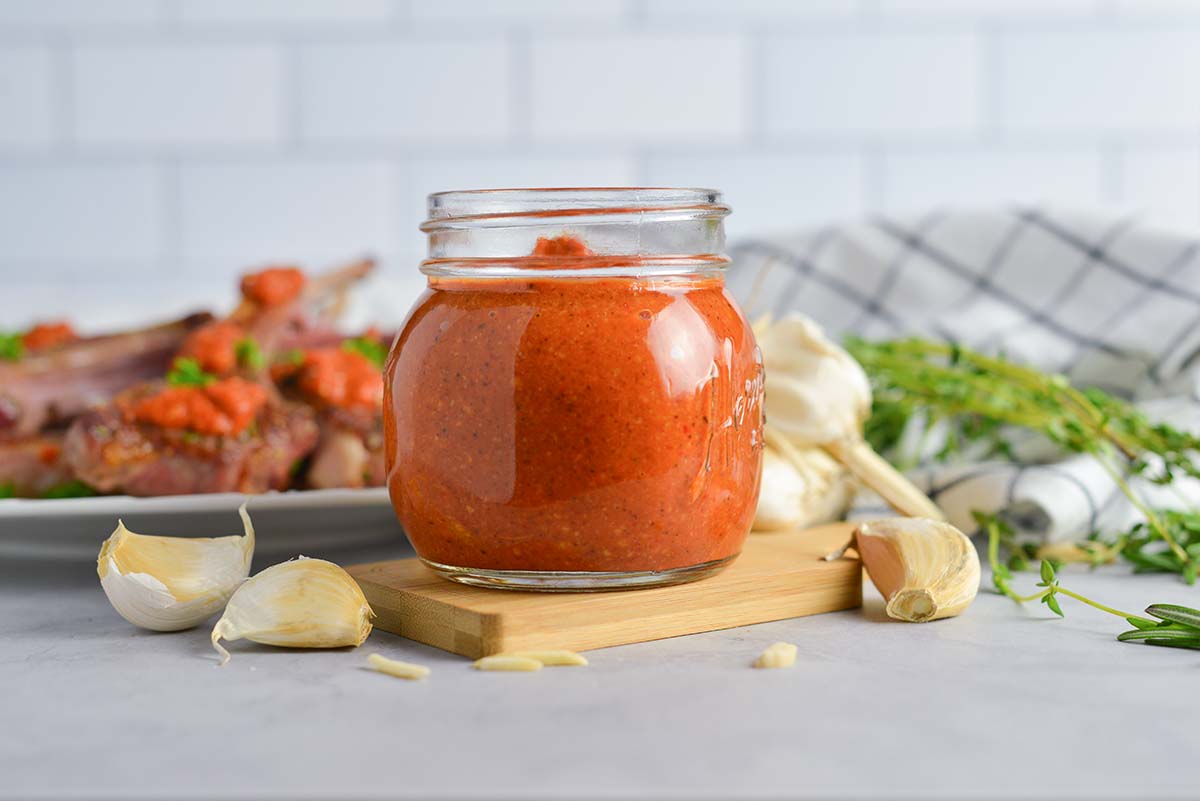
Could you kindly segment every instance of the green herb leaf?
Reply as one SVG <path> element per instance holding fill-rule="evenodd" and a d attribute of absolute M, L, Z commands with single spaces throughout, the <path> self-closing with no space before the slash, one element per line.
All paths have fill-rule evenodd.
<path fill-rule="evenodd" d="M 0 499 L 16 498 L 16 489 L 14 484 L 10 482 L 6 483 L 0 485 Z"/>
<path fill-rule="evenodd" d="M 58 499 L 91 497 L 96 495 L 96 491 L 82 482 L 77 480 L 72 480 L 67 482 L 57 485 L 45 491 L 42 497 L 45 499 Z"/>
<path fill-rule="evenodd" d="M 1042 600 L 1054 613 L 1060 617 L 1065 617 L 1054 592 L 1050 592 L 1043 596 Z"/>
<path fill-rule="evenodd" d="M 166 378 L 168 383 L 173 386 L 188 387 L 204 387 L 214 382 L 216 377 L 204 371 L 197 360 L 193 358 L 182 357 L 175 360 L 171 369 Z"/>
<path fill-rule="evenodd" d="M 239 365 L 254 370 L 259 370 L 265 365 L 265 358 L 255 339 L 246 336 L 235 344 L 235 355 Z"/>
<path fill-rule="evenodd" d="M 378 340 L 367 337 L 360 337 L 343 341 L 342 349 L 352 352 L 356 352 L 364 356 L 380 369 L 384 366 L 388 353 L 388 347 Z"/>
<path fill-rule="evenodd" d="M 1191 628 L 1200 630 L 1200 610 L 1172 604 L 1155 604 L 1147 607 L 1146 612 L 1154 617 Z"/>
<path fill-rule="evenodd" d="M 1041 562 L 1040 573 L 1041 581 L 1038 586 L 1048 587 L 1054 584 L 1056 577 L 1056 571 L 1050 560 L 1044 560 Z"/>
<path fill-rule="evenodd" d="M 8 333 L 0 332 L 0 361 L 20 361 L 24 355 L 24 344 L 22 335 L 19 333 Z"/>
<path fill-rule="evenodd" d="M 1168 627 L 1157 627 L 1151 630 L 1136 629 L 1119 634 L 1117 639 L 1122 642 L 1129 641 L 1144 641 L 1191 640 L 1200 642 L 1200 636 L 1194 628 L 1170 626 Z"/>

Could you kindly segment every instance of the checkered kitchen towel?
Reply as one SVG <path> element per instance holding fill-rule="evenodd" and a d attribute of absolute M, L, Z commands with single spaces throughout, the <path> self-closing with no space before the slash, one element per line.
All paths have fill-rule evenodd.
<path fill-rule="evenodd" d="M 1196 431 L 1200 423 L 1200 239 L 1147 227 L 1130 218 L 1104 219 L 1040 209 L 969 212 L 939 212 L 912 219 L 877 219 L 734 243 L 729 283 L 750 316 L 799 310 L 820 322 L 834 336 L 852 331 L 868 338 L 888 338 L 911 334 L 950 340 L 1067 375 L 1076 384 L 1096 387 L 1136 401 L 1153 417 Z M 1032 439 L 1017 449 L 1019 464 L 993 461 L 923 466 L 911 475 L 961 529 L 974 530 L 971 510 L 1002 511 L 1028 533 L 1047 540 L 1078 539 L 1093 530 L 1112 531 L 1128 527 L 1139 516 L 1090 457 L 1053 455 Z M 1188 480 L 1163 489 L 1141 482 L 1134 486 L 1152 503 L 1169 506 L 1200 502 L 1200 482 Z M 867 497 L 856 506 L 855 516 L 879 514 L 879 499 Z"/>

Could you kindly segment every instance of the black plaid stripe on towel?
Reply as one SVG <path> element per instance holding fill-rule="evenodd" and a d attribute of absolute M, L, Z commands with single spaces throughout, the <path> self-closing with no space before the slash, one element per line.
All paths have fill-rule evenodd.
<path fill-rule="evenodd" d="M 911 334 L 954 341 L 1067 375 L 1076 385 L 1093 386 L 1136 401 L 1152 416 L 1192 430 L 1200 429 L 1200 410 L 1196 382 L 1200 361 L 1200 240 L 1146 226 L 1131 218 L 1103 219 L 1039 208 L 969 212 L 938 212 L 911 219 L 877 219 L 778 236 L 747 239 L 734 244 L 729 284 L 752 319 L 764 313 L 804 312 L 836 336 L 850 332 L 877 339 Z M 1050 540 L 1077 539 L 1093 530 L 1112 531 L 1127 528 L 1139 516 L 1091 457 L 1061 458 L 1033 439 L 1016 448 L 1021 463 L 967 460 L 953 465 L 926 465 L 911 475 L 965 532 L 975 530 L 971 510 L 1003 511 L 1029 533 Z M 1167 490 L 1138 481 L 1134 488 L 1153 504 L 1175 507 L 1200 500 L 1200 482 L 1186 480 Z M 882 510 L 878 498 L 863 497 L 856 506 L 854 516 L 878 515 Z"/>

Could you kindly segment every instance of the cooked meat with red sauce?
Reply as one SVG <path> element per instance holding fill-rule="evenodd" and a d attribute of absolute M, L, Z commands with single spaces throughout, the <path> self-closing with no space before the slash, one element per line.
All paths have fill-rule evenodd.
<path fill-rule="evenodd" d="M 62 433 L 54 433 L 10 441 L 0 441 L 0 496 L 11 495 L 18 497 L 41 497 L 56 487 L 66 484 L 75 477 L 61 454 Z"/>
<path fill-rule="evenodd" d="M 316 478 L 320 486 L 358 486 L 383 483 L 380 402 L 383 387 L 376 368 L 366 375 L 353 354 L 339 355 L 338 345 L 345 337 L 333 328 L 350 288 L 375 268 L 370 259 L 310 277 L 295 267 L 271 267 L 242 277 L 240 304 L 222 321 L 205 314 L 134 332 L 81 340 L 66 322 L 43 323 L 24 333 L 0 335 L 0 494 L 34 495 L 77 478 L 99 491 L 148 496 L 229 491 L 252 492 L 289 488 L 298 480 L 296 470 L 315 450 Z M 315 354 L 302 374 L 307 389 L 286 402 L 269 379 L 269 365 L 300 348 Z M 54 459 L 45 458 L 51 451 L 36 444 L 53 429 Z"/>
<path fill-rule="evenodd" d="M 311 458 L 307 475 L 307 485 L 316 488 L 382 486 L 386 479 L 384 464 L 382 414 L 383 381 L 380 365 L 353 346 L 373 352 L 384 347 L 378 339 L 364 337 L 345 342 L 339 347 L 319 348 L 303 352 L 296 361 L 274 366 L 272 373 L 285 396 L 313 407 L 317 412 L 321 430 L 320 440 Z"/>
<path fill-rule="evenodd" d="M 197 313 L 176 321 L 133 331 L 77 340 L 45 349 L 26 352 L 16 361 L 0 361 L 0 440 L 29 437 L 44 429 L 61 427 L 89 406 L 106 401 L 118 392 L 138 383 L 163 376 L 188 333 L 213 319 L 206 313 Z"/>
<path fill-rule="evenodd" d="M 206 387 L 170 387 L 157 383 L 132 388 L 107 405 L 81 415 L 69 429 L 64 446 L 64 457 L 80 479 L 100 491 L 145 496 L 224 492 L 254 493 L 288 488 L 294 467 L 315 447 L 319 434 L 313 411 L 299 404 L 270 401 L 261 387 L 252 389 L 227 382 L 243 380 L 235 378 Z"/>

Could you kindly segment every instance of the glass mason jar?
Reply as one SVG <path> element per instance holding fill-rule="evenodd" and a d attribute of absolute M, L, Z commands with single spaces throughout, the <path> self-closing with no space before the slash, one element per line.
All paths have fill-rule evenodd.
<path fill-rule="evenodd" d="M 763 416 L 762 360 L 749 324 L 724 286 L 723 219 L 730 211 L 711 189 L 499 189 L 440 193 L 429 197 L 428 258 L 420 265 L 429 285 L 409 314 L 386 365 L 384 406 L 389 490 L 394 508 L 418 555 L 438 574 L 461 583 L 520 589 L 578 591 L 656 586 L 698 579 L 717 571 L 738 555 L 751 524 L 760 484 Z"/>

